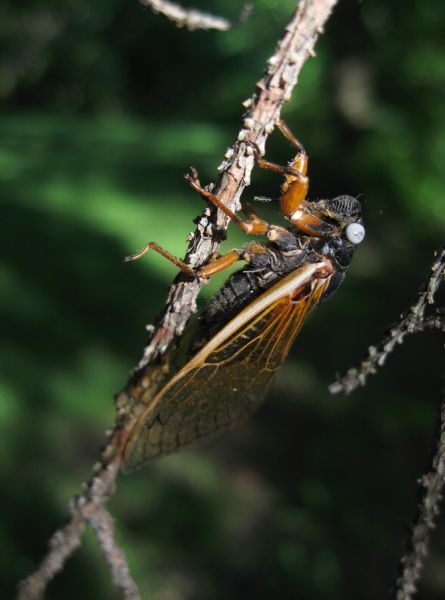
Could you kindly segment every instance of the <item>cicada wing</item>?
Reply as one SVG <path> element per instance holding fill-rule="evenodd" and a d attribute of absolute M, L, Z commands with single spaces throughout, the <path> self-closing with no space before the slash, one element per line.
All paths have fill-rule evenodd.
<path fill-rule="evenodd" d="M 249 306 L 233 319 L 188 362 L 160 391 L 142 414 L 128 437 L 123 453 L 123 470 L 127 472 L 139 467 L 154 457 L 174 451 L 180 447 L 229 427 L 250 415 L 259 407 L 278 367 L 283 363 L 308 313 L 317 304 L 328 285 L 330 277 L 322 279 L 313 277 L 314 269 L 310 269 L 306 277 L 296 277 L 296 285 L 289 294 L 291 287 L 280 282 L 261 295 L 253 304 L 258 302 L 259 309 L 255 311 Z M 269 304 L 264 297 L 269 294 L 272 300 Z"/>

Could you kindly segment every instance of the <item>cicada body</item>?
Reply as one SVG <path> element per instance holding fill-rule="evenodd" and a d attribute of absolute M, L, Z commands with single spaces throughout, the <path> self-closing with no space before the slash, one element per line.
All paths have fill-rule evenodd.
<path fill-rule="evenodd" d="M 283 169 L 287 177 L 282 190 L 282 210 L 291 222 L 291 227 L 269 225 L 248 209 L 249 220 L 242 221 L 219 203 L 219 199 L 200 186 L 195 171 L 190 179 L 192 186 L 221 209 L 247 233 L 267 235 L 267 244 L 252 243 L 240 250 L 234 250 L 195 273 L 153 242 L 131 259 L 141 256 L 149 247 L 159 251 L 189 274 L 200 277 L 208 277 L 237 260 L 244 260 L 248 264 L 231 276 L 200 316 L 195 333 L 188 343 L 182 364 L 145 404 L 135 424 L 125 437 L 121 450 L 122 470 L 128 471 L 138 468 L 153 458 L 176 450 L 198 439 L 210 436 L 229 427 L 251 415 L 260 405 L 277 370 L 283 363 L 308 314 L 338 287 L 352 258 L 356 244 L 363 238 L 360 201 L 347 195 L 330 200 L 305 201 L 308 183 L 306 173 L 307 158 L 300 144 L 293 138 L 300 152 L 287 168 L 263 162 L 264 168 Z M 289 140 L 292 133 L 282 124 L 283 132 Z M 295 170 L 296 165 L 303 169 L 305 173 Z"/>

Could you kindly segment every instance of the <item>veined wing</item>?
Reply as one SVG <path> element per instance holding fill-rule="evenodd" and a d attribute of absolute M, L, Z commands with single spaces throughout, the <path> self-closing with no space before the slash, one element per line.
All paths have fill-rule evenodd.
<path fill-rule="evenodd" d="M 329 261 L 305 265 L 284 277 L 245 308 L 227 324 L 196 353 L 156 395 L 148 405 L 129 434 L 123 450 L 123 470 L 128 471 L 140 467 L 154 457 L 171 452 L 182 446 L 226 428 L 247 417 L 258 408 L 277 369 L 284 361 L 308 313 L 316 305 L 327 288 L 333 271 Z"/>

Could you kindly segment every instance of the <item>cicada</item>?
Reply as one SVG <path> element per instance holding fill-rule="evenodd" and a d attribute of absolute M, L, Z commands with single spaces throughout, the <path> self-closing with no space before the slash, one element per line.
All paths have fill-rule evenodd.
<path fill-rule="evenodd" d="M 240 270 L 231 275 L 221 289 L 210 301 L 200 316 L 195 330 L 187 344 L 182 362 L 146 403 L 134 426 L 125 438 L 121 452 L 122 470 L 128 471 L 141 466 L 151 459 L 174 451 L 195 441 L 230 427 L 251 415 L 260 405 L 278 369 L 283 363 L 308 314 L 338 288 L 352 259 L 356 245 L 362 241 L 365 233 L 360 203 L 356 198 L 345 195 L 327 200 L 308 200 L 307 155 L 303 147 L 282 120 L 276 125 L 298 152 L 285 168 L 258 157 L 259 166 L 285 175 L 279 202 L 284 218 L 289 222 L 289 226 L 269 224 L 249 207 L 242 208 L 247 218 L 242 220 L 224 205 L 218 197 L 202 187 L 195 169 L 186 177 L 191 186 L 222 211 L 248 235 L 265 235 L 267 243 L 252 242 L 241 249 L 235 249 L 196 271 L 153 242 L 125 260 L 135 260 L 151 248 L 173 262 L 191 277 L 208 278 L 239 260 L 246 263 Z"/>

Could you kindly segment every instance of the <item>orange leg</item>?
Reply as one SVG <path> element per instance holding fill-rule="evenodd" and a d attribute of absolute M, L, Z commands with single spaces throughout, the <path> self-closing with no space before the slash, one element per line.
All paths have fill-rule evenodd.
<path fill-rule="evenodd" d="M 300 153 L 305 154 L 306 153 L 302 144 L 295 136 L 283 120 L 279 119 L 276 124 L 276 126 L 290 143 L 299 149 Z"/>
<path fill-rule="evenodd" d="M 182 270 L 183 272 L 192 277 L 196 277 L 195 272 L 192 268 L 182 261 L 178 259 L 168 251 L 164 249 L 155 242 L 150 242 L 144 246 L 141 250 L 135 253 L 124 258 L 124 262 L 128 262 L 138 260 L 147 253 L 150 249 L 155 251 L 174 264 Z"/>
<path fill-rule="evenodd" d="M 287 140 L 294 146 L 299 150 L 297 154 L 292 162 L 291 166 L 303 176 L 306 176 L 308 163 L 308 157 L 302 144 L 294 135 L 285 122 L 280 119 L 276 125 Z"/>
<path fill-rule="evenodd" d="M 137 260 L 146 254 L 150 249 L 155 251 L 174 264 L 183 272 L 188 276 L 206 279 L 230 266 L 235 262 L 242 259 L 244 252 L 240 252 L 237 250 L 233 250 L 215 260 L 208 265 L 200 269 L 195 270 L 185 263 L 174 256 L 169 252 L 154 242 L 150 242 L 139 251 L 137 253 L 125 257 L 123 261 L 128 262 Z"/>
<path fill-rule="evenodd" d="M 272 163 L 261 158 L 257 159 L 258 167 L 280 173 L 285 175 L 285 181 L 282 186 L 281 190 L 282 194 L 280 198 L 280 206 L 282 211 L 285 216 L 290 217 L 298 208 L 302 201 L 306 198 L 309 185 L 309 178 L 301 172 L 298 167 L 302 168 L 303 172 L 306 173 L 307 163 L 307 159 L 306 155 L 298 155 L 292 162 L 290 166 L 282 166 Z"/>
<path fill-rule="evenodd" d="M 288 175 L 281 189 L 282 193 L 280 200 L 280 206 L 283 213 L 286 217 L 291 218 L 300 207 L 304 201 L 308 193 L 309 181 L 307 177 L 303 177 L 297 181 Z"/>
<path fill-rule="evenodd" d="M 242 253 L 235 249 L 217 259 L 213 262 L 197 271 L 196 276 L 202 278 L 206 279 L 221 271 L 222 271 L 239 260 L 242 260 Z"/>
<path fill-rule="evenodd" d="M 179 268 L 188 276 L 206 279 L 223 270 L 239 260 L 249 260 L 249 252 L 243 251 L 233 250 L 215 260 L 209 264 L 199 269 L 195 270 L 185 263 L 160 246 L 155 242 L 150 242 L 144 246 L 141 250 L 124 258 L 125 262 L 135 261 L 145 255 L 149 250 L 153 250 L 160 254 Z M 252 235 L 261 234 L 269 234 L 269 239 L 276 239 L 279 234 L 278 228 L 271 226 L 265 221 L 258 216 L 250 206 L 246 205 L 243 209 L 248 219 L 243 221 L 232 211 L 224 205 L 218 197 L 202 187 L 200 183 L 196 169 L 192 168 L 191 173 L 186 175 L 185 177 L 189 184 L 204 197 L 221 210 L 237 225 L 245 232 Z"/>
<path fill-rule="evenodd" d="M 243 260 L 247 262 L 251 261 L 254 255 L 257 255 L 267 253 L 266 247 L 261 244 L 251 243 L 243 250 L 234 249 L 217 259 L 213 262 L 197 271 L 195 276 L 202 278 L 208 278 L 219 272 L 224 270 L 239 260 Z M 288 234 L 286 230 L 281 231 L 274 229 L 270 229 L 275 234 L 274 239 L 278 238 L 280 234 L 284 233 Z"/>
<path fill-rule="evenodd" d="M 306 184 L 306 193 L 309 182 L 306 177 L 308 158 L 302 143 L 294 135 L 285 122 L 280 119 L 276 122 L 278 128 L 287 140 L 289 142 L 298 149 L 298 152 L 290 166 L 304 177 L 299 179 L 303 188 Z"/>
<path fill-rule="evenodd" d="M 278 172 L 285 175 L 294 176 L 300 179 L 305 177 L 307 170 L 307 155 L 302 144 L 295 136 L 284 121 L 280 119 L 276 122 L 276 127 L 280 130 L 283 135 L 292 145 L 298 149 L 298 153 L 294 159 L 288 166 L 281 166 L 263 159 L 261 156 L 257 156 L 258 165 L 262 168 Z"/>
<path fill-rule="evenodd" d="M 242 211 L 245 215 L 247 218 L 248 222 L 255 223 L 260 223 L 264 225 L 268 225 L 266 221 L 260 217 L 249 203 L 243 203 L 242 206 Z"/>
<path fill-rule="evenodd" d="M 196 169 L 192 168 L 191 173 L 184 176 L 186 180 L 192 188 L 213 204 L 225 214 L 233 223 L 239 227 L 246 233 L 250 235 L 261 235 L 267 233 L 270 228 L 269 224 L 256 216 L 255 218 L 244 221 L 239 218 L 235 213 L 223 204 L 219 197 L 213 194 L 201 186 Z"/>
<path fill-rule="evenodd" d="M 258 166 L 263 169 L 268 170 L 299 179 L 305 176 L 298 170 L 292 166 L 284 166 L 273 163 L 262 158 L 258 156 L 257 161 Z"/>
<path fill-rule="evenodd" d="M 298 149 L 298 152 L 293 160 L 285 167 L 267 161 L 260 157 L 257 160 L 259 167 L 281 173 L 286 177 L 281 189 L 282 194 L 280 200 L 281 210 L 285 216 L 291 218 L 292 216 L 307 196 L 309 184 L 309 180 L 306 174 L 307 172 L 308 158 L 303 146 L 283 121 L 279 120 L 276 125 L 287 140 Z"/>

